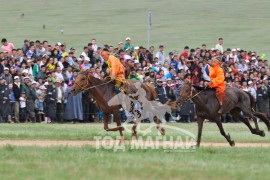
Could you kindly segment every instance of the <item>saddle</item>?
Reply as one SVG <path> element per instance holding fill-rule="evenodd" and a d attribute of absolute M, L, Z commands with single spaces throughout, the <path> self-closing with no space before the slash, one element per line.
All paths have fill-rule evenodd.
<path fill-rule="evenodd" d="M 113 83 L 114 85 L 115 83 L 115 89 L 117 93 L 121 92 L 126 94 L 135 93 L 136 91 L 133 87 L 133 91 L 130 84 L 130 80 L 128 80 L 120 78 L 117 78 L 112 81 Z M 105 77 L 106 82 L 107 81 L 111 81 L 111 77 L 110 76 L 106 76 L 108 77 Z"/>

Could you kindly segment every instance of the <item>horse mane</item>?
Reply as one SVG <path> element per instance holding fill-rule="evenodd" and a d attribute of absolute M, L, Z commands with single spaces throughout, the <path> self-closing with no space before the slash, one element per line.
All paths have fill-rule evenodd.
<path fill-rule="evenodd" d="M 86 70 L 86 71 L 80 73 L 86 76 L 90 76 L 91 80 L 93 80 L 96 85 L 97 83 L 97 85 L 105 82 L 106 80 L 101 79 L 97 78 L 90 74 L 90 70 Z M 112 83 L 107 83 L 110 84 Z"/>
<path fill-rule="evenodd" d="M 199 91 L 205 90 L 207 88 L 204 87 L 192 85 L 193 87 L 194 88 Z"/>
<path fill-rule="evenodd" d="M 155 87 L 150 83 L 146 82 L 144 83 L 147 87 L 148 85 L 149 90 L 150 88 L 151 94 L 151 99 L 154 100 L 156 99 L 157 95 L 156 90 L 155 92 Z"/>

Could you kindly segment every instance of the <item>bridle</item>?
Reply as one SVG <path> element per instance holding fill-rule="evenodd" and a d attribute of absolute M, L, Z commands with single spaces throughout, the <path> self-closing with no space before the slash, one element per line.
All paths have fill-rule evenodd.
<path fill-rule="evenodd" d="M 187 101 L 191 100 L 197 96 L 202 92 L 205 90 L 206 89 L 204 89 L 200 91 L 194 95 L 193 94 L 193 90 L 194 92 L 195 88 L 191 87 L 190 94 L 186 99 L 187 100 L 183 101 L 183 104 Z M 192 86 L 191 84 L 190 86 Z"/>
<path fill-rule="evenodd" d="M 93 76 L 94 77 L 92 73 L 90 72 L 88 75 L 84 74 L 83 75 L 87 77 L 87 81 L 86 85 L 82 86 L 78 83 L 76 81 L 74 84 L 80 87 L 81 91 L 87 91 L 87 90 L 95 88 L 109 83 L 113 81 L 111 80 L 110 80 L 104 83 L 97 85 L 88 87 L 90 81 L 89 80 L 90 76 Z"/>

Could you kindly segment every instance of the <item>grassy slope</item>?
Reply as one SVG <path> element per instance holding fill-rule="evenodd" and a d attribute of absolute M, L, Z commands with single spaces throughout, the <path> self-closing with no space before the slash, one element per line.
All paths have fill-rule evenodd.
<path fill-rule="evenodd" d="M 59 41 L 67 43 L 68 47 L 74 46 L 80 49 L 94 37 L 97 38 L 99 46 L 107 43 L 115 45 L 120 41 L 124 41 L 125 36 L 130 36 L 135 45 L 147 45 L 147 12 L 150 8 L 153 13 L 153 24 L 151 41 L 156 47 L 160 44 L 164 44 L 167 52 L 174 49 L 181 51 L 186 44 L 196 48 L 205 42 L 210 49 L 216 44 L 217 38 L 221 36 L 225 39 L 224 44 L 224 48 L 231 47 L 240 47 L 246 49 L 255 49 L 262 53 L 267 53 L 269 49 L 268 43 L 270 39 L 268 31 L 270 27 L 269 21 L 270 15 L 269 9 L 270 5 L 270 1 L 266 0 L 261 0 L 260 2 L 249 0 L 244 1 L 238 0 L 230 0 L 226 1 L 218 0 L 209 0 L 203 2 L 199 0 L 184 1 L 170 0 L 165 1 L 143 0 L 132 1 L 116 0 L 108 2 L 106 1 L 89 1 L 79 0 L 75 2 L 71 0 L 60 0 L 56 2 L 51 0 L 46 1 L 40 0 L 23 0 L 17 1 L 3 0 L 0 2 L 6 6 L 0 12 L 0 17 L 1 37 L 5 37 L 12 42 L 19 48 L 22 44 L 23 39 L 28 38 L 35 40 L 38 39 L 42 40 L 46 39 L 53 43 Z M 60 35 L 60 29 L 65 29 L 64 35 Z M 25 18 L 20 18 L 21 12 L 25 13 Z M 42 24 L 46 24 L 46 30 L 42 29 Z"/>
<path fill-rule="evenodd" d="M 102 149 L 96 150 L 88 145 L 81 148 L 69 147 L 52 147 L 48 148 L 32 147 L 20 147 L 6 146 L 0 148 L 0 169 L 1 179 L 108 179 L 110 176 L 110 179 L 155 179 L 215 179 L 218 177 L 220 179 L 266 179 L 270 167 L 269 160 L 270 162 L 269 148 L 201 148 L 195 153 L 164 153 L 163 150 L 141 150 L 122 152 L 114 152 Z"/>
<path fill-rule="evenodd" d="M 0 129 L 0 138 L 5 139 L 55 139 L 64 140 L 62 139 L 71 140 L 94 140 L 94 136 L 113 136 L 111 137 L 119 136 L 119 132 L 107 132 L 103 130 L 103 124 L 75 124 L 77 125 L 69 124 L 54 124 L 50 125 L 46 124 L 1 124 Z M 231 135 L 232 139 L 236 142 L 270 142 L 269 137 L 270 134 L 268 133 L 264 124 L 260 123 L 260 128 L 266 131 L 266 137 L 262 137 L 256 136 L 251 134 L 248 129 L 244 124 L 240 123 L 232 123 L 230 124 L 223 124 L 225 131 Z M 220 135 L 218 128 L 215 123 L 205 123 L 204 126 L 202 138 L 202 142 L 226 142 L 223 136 Z M 197 136 L 197 123 L 185 124 L 171 123 L 166 125 L 181 128 L 190 132 Z M 167 140 L 170 140 L 170 136 L 174 137 L 184 135 L 180 132 L 169 128 L 165 128 L 166 130 Z M 156 129 L 153 127 L 150 134 L 152 137 L 156 137 L 157 133 Z M 126 131 L 124 131 L 125 139 L 131 139 L 131 134 Z M 146 128 L 148 124 L 144 124 L 143 127 Z M 115 124 L 109 126 L 114 128 Z M 146 136 L 143 137 L 146 138 Z"/>

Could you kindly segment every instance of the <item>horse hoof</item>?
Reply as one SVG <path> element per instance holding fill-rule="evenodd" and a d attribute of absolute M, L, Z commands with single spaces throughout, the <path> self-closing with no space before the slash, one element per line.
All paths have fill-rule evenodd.
<path fill-rule="evenodd" d="M 165 135 L 165 130 L 166 129 L 162 128 L 158 131 L 160 131 L 161 135 Z"/>
<path fill-rule="evenodd" d="M 137 140 L 138 139 L 136 134 L 132 134 L 132 140 Z"/>
<path fill-rule="evenodd" d="M 189 147 L 195 149 L 200 147 L 200 145 L 193 145 Z"/>
<path fill-rule="evenodd" d="M 235 146 L 235 142 L 233 141 L 231 141 L 230 144 L 231 147 L 234 147 Z"/>
<path fill-rule="evenodd" d="M 261 137 L 265 137 L 265 135 L 264 131 L 261 131 L 260 134 Z"/>

